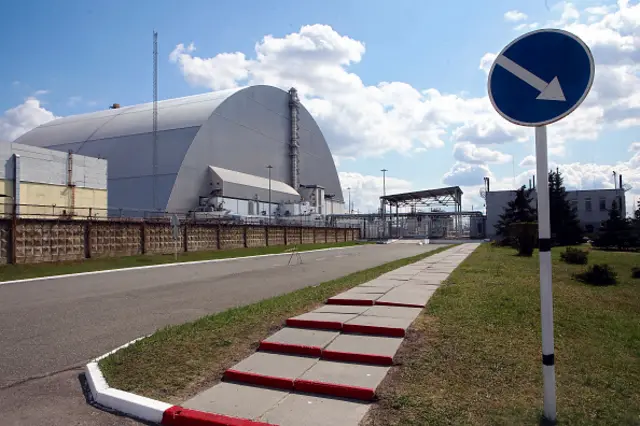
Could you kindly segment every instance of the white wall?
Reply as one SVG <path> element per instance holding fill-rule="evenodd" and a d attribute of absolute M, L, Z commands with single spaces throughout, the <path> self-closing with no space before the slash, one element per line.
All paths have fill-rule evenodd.
<path fill-rule="evenodd" d="M 619 207 L 620 199 L 622 200 L 622 215 L 626 215 L 624 191 L 619 189 L 598 189 L 594 190 L 585 190 L 567 191 L 567 199 L 576 208 L 580 222 L 583 228 L 591 233 L 590 227 L 595 231 L 599 228 L 602 222 L 607 220 L 608 216 L 608 211 L 611 207 L 614 200 Z M 515 198 L 516 191 L 491 191 L 486 193 L 486 204 L 487 218 L 486 225 L 487 237 L 493 237 L 496 235 L 495 226 L 498 223 L 499 217 L 507 206 L 508 202 Z M 533 206 L 537 206 L 537 195 L 535 190 L 531 192 Z M 588 210 L 588 200 L 590 200 L 592 209 Z"/>

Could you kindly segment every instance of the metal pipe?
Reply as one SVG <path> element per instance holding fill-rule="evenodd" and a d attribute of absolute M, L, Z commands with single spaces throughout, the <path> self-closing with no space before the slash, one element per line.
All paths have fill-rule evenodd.
<path fill-rule="evenodd" d="M 290 163 L 291 185 L 297 191 L 299 188 L 300 183 L 299 178 L 299 125 L 298 120 L 299 100 L 297 90 L 293 87 L 289 90 L 290 100 L 289 104 L 290 108 L 291 129 L 290 146 Z"/>
<path fill-rule="evenodd" d="M 269 182 L 268 187 L 268 219 L 269 225 L 271 222 L 271 169 L 274 168 L 270 165 L 267 166 L 268 172 L 268 178 Z"/>

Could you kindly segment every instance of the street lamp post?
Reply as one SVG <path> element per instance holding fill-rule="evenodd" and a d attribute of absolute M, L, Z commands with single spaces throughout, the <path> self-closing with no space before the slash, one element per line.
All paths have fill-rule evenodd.
<path fill-rule="evenodd" d="M 383 235 L 387 234 L 386 233 L 386 222 L 385 218 L 386 208 L 386 201 L 383 199 L 381 207 L 381 211 L 383 231 Z M 383 174 L 383 197 L 387 196 L 386 195 L 386 175 L 387 169 L 380 169 Z"/>
<path fill-rule="evenodd" d="M 274 168 L 270 165 L 269 164 L 266 168 L 268 169 L 268 177 L 269 181 L 268 188 L 268 219 L 269 225 L 271 222 L 271 169 Z"/>

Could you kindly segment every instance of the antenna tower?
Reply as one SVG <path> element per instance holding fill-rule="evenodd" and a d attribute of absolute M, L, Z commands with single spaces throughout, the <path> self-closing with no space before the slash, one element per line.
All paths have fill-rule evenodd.
<path fill-rule="evenodd" d="M 158 71 L 158 63 L 157 58 L 158 54 L 157 43 L 157 38 L 158 34 L 154 29 L 153 34 L 153 127 L 152 131 L 153 139 L 153 179 L 152 183 L 153 209 L 157 210 L 156 190 L 157 182 L 157 162 L 158 158 L 157 145 L 158 111 L 157 105 L 158 99 L 158 87 L 157 83 Z"/>

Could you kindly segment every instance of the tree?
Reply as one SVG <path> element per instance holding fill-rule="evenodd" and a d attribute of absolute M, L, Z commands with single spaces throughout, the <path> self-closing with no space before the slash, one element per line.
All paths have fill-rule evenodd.
<path fill-rule="evenodd" d="M 567 198 L 567 195 L 564 184 L 562 175 L 557 168 L 555 172 L 550 171 L 548 176 L 550 209 L 550 215 L 551 233 L 552 239 L 555 245 L 572 245 L 582 243 L 583 231 L 579 221 L 576 209 L 572 207 Z"/>
<path fill-rule="evenodd" d="M 497 236 L 508 237 L 510 224 L 517 223 L 536 222 L 536 209 L 532 205 L 532 189 L 528 189 L 524 186 L 523 186 L 517 190 L 515 198 L 507 204 L 507 206 L 499 217 L 498 223 L 495 226 Z"/>
<path fill-rule="evenodd" d="M 631 225 L 630 221 L 626 218 L 622 217 L 620 209 L 615 201 L 613 201 L 611 209 L 609 211 L 609 217 L 602 225 L 593 243 L 596 247 L 625 248 L 631 247 L 633 240 Z"/>

